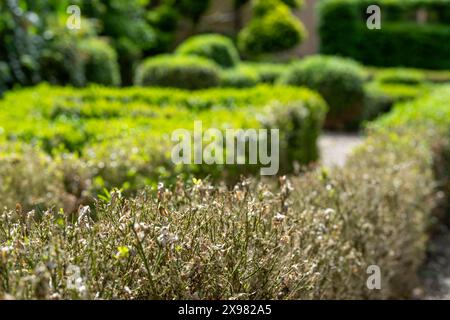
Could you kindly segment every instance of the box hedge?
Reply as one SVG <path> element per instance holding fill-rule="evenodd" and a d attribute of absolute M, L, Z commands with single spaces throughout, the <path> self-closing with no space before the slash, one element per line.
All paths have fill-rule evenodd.
<path fill-rule="evenodd" d="M 307 34 L 303 25 L 290 11 L 288 6 L 277 0 L 259 0 L 254 7 L 254 16 L 250 22 L 241 30 L 238 36 L 238 47 L 240 51 L 248 56 L 257 56 L 263 54 L 268 54 L 290 49 L 301 43 Z"/>
<path fill-rule="evenodd" d="M 278 82 L 287 85 L 305 86 L 317 91 L 322 95 L 327 102 L 330 108 L 327 116 L 326 125 L 331 128 L 351 128 L 357 125 L 360 120 L 363 109 L 363 101 L 364 95 L 363 86 L 365 78 L 362 66 L 350 59 L 328 56 L 313 56 L 292 64 Z"/>
<path fill-rule="evenodd" d="M 383 66 L 399 66 L 432 69 L 450 69 L 450 47 L 442 44 L 450 42 L 450 31 L 449 22 L 450 2 L 438 0 L 418 0 L 406 1 L 378 0 L 374 1 L 358 0 L 324 0 L 319 3 L 320 20 L 321 52 L 325 54 L 341 55 L 351 57 L 368 65 Z M 369 5 L 379 5 L 382 11 L 382 26 L 380 30 L 369 30 L 366 25 L 366 10 Z M 409 21 L 419 8 L 428 11 L 429 20 L 425 25 Z"/>
<path fill-rule="evenodd" d="M 218 65 L 208 59 L 194 56 L 168 55 L 159 55 L 161 56 L 152 57 L 145 60 L 141 64 L 137 69 L 135 79 L 135 84 L 141 86 L 170 87 L 175 87 L 185 89 L 200 89 L 218 86 L 220 81 L 220 69 Z"/>
<path fill-rule="evenodd" d="M 192 92 L 173 89 L 144 89 L 140 88 L 118 89 L 96 87 L 77 89 L 44 86 L 11 92 L 0 103 L 0 140 L 6 143 L 16 141 L 35 146 L 57 158 L 62 155 L 76 155 L 81 165 L 86 167 L 94 196 L 104 188 L 120 187 L 129 194 L 146 185 L 155 185 L 159 181 L 172 181 L 178 175 L 209 176 L 213 179 L 225 179 L 230 182 L 236 181 L 240 175 L 259 172 L 260 165 L 192 165 L 174 166 L 169 155 L 173 146 L 170 137 L 173 131 L 180 128 L 192 130 L 195 121 L 202 121 L 204 130 L 215 127 L 222 131 L 228 128 L 241 129 L 275 128 L 280 130 L 280 151 L 283 155 L 283 161 L 280 165 L 280 173 L 292 171 L 295 164 L 308 164 L 318 159 L 317 139 L 320 133 L 327 106 L 319 95 L 305 88 L 293 88 L 260 86 L 244 90 L 230 89 L 213 89 Z"/>
<path fill-rule="evenodd" d="M 85 40 L 80 43 L 80 52 L 83 56 L 83 60 L 86 82 L 112 86 L 119 86 L 121 82 L 120 70 L 116 51 L 107 42 L 93 38 Z"/>
<path fill-rule="evenodd" d="M 223 71 L 221 74 L 221 86 L 226 87 L 242 88 L 255 86 L 260 82 L 260 78 L 258 74 L 255 70 L 244 65 L 242 65 L 235 68 Z"/>
<path fill-rule="evenodd" d="M 219 65 L 225 68 L 235 67 L 240 61 L 239 53 L 231 39 L 219 34 L 205 34 L 191 37 L 184 41 L 176 50 L 176 54 L 200 56 L 211 60 L 215 62 Z"/>

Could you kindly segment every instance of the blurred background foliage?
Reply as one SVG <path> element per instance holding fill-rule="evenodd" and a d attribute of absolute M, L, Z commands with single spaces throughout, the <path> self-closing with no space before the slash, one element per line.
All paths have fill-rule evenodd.
<path fill-rule="evenodd" d="M 179 42 L 176 30 L 187 29 L 190 36 L 197 33 L 197 26 L 200 19 L 211 6 L 211 0 L 31 0 L 5 0 L 0 3 L 0 66 L 1 74 L 0 87 L 14 84 L 33 85 L 45 80 L 53 84 L 83 86 L 90 82 L 95 82 L 107 85 L 132 85 L 136 66 L 145 57 L 172 51 Z M 304 35 L 303 26 L 290 12 L 293 8 L 300 8 L 302 1 L 296 0 L 235 0 L 233 4 L 236 20 L 240 20 L 240 12 L 243 6 L 252 2 L 254 16 L 246 27 L 240 22 L 236 22 L 235 34 L 229 36 L 240 39 L 244 53 L 255 55 L 288 49 L 300 43 Z M 70 13 L 66 11 L 70 5 L 79 5 L 82 16 L 81 30 L 74 32 L 65 26 Z M 265 35 L 261 46 L 254 47 L 255 40 L 259 37 L 261 25 L 265 30 L 271 30 L 270 34 Z M 97 68 L 103 68 L 107 74 L 100 77 L 91 73 Z M 274 14 L 279 16 L 283 15 L 283 21 L 274 18 Z M 265 8 L 270 8 L 271 12 L 261 13 Z M 96 37 L 96 41 L 87 40 Z"/>

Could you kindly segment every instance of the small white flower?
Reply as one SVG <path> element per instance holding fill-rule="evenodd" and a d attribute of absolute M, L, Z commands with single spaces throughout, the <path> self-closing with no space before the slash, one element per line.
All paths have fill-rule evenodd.
<path fill-rule="evenodd" d="M 284 221 L 286 217 L 286 216 L 280 213 L 277 213 L 274 218 L 274 221 L 278 223 L 280 223 Z"/>

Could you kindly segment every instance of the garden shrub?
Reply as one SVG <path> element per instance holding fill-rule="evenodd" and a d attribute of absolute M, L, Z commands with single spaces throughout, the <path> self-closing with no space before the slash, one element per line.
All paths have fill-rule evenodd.
<path fill-rule="evenodd" d="M 423 84 L 413 85 L 394 83 L 383 83 L 376 81 L 371 81 L 364 86 L 365 94 L 364 110 L 363 119 L 366 120 L 371 120 L 377 117 L 377 116 L 390 110 L 392 106 L 397 103 L 412 100 L 428 93 L 431 89 L 429 85 Z M 403 77 L 400 81 L 413 81 L 410 79 L 405 80 Z"/>
<path fill-rule="evenodd" d="M 14 208 L 18 202 L 23 210 L 45 210 L 50 206 L 54 205 L 69 210 L 75 209 L 65 206 L 70 197 L 65 191 L 62 178 L 55 162 L 49 155 L 30 146 L 2 142 L 2 146 L 0 150 L 0 203 L 2 207 Z"/>
<path fill-rule="evenodd" d="M 65 29 L 64 32 L 58 28 L 53 30 L 54 36 L 46 42 L 46 46 L 42 49 L 39 61 L 42 79 L 54 85 L 71 85 L 79 87 L 86 85 L 86 74 L 83 60 L 84 56 L 80 50 L 80 40 L 70 34 L 67 35 Z"/>
<path fill-rule="evenodd" d="M 417 128 L 418 125 L 424 127 L 428 125 L 434 125 L 432 126 L 443 130 L 448 129 L 448 124 L 450 117 L 450 108 L 448 108 L 450 93 L 450 86 L 444 86 L 434 90 L 430 94 L 406 103 L 401 103 L 396 106 L 393 111 L 383 117 L 372 124 L 373 128 L 384 128 L 407 127 Z"/>
<path fill-rule="evenodd" d="M 276 90 L 269 86 L 260 86 L 243 90 L 227 88 L 209 89 L 195 92 L 161 88 L 150 89 L 136 88 L 122 89 L 95 87 L 84 89 L 60 88 L 43 85 L 39 87 L 10 92 L 6 98 L 0 102 L 0 125 L 5 139 L 35 145 L 57 159 L 63 154 L 73 155 L 77 163 L 66 168 L 85 167 L 84 179 L 76 178 L 77 182 L 71 183 L 72 178 L 65 178 L 65 186 L 87 185 L 85 189 L 81 187 L 70 187 L 70 194 L 86 199 L 86 194 L 95 195 L 102 192 L 103 188 L 111 189 L 117 187 L 130 194 L 147 185 L 155 185 L 160 181 L 173 182 L 177 175 L 202 177 L 209 176 L 214 180 L 225 179 L 231 183 L 244 174 L 259 173 L 260 165 L 193 165 L 175 166 L 169 158 L 172 146 L 170 135 L 175 129 L 184 128 L 191 131 L 195 120 L 202 120 L 204 129 L 217 128 L 222 131 L 228 128 L 245 129 L 275 128 L 280 130 L 281 146 L 280 152 L 286 155 L 279 172 L 289 172 L 293 167 L 293 163 L 307 164 L 318 159 L 317 141 L 326 111 L 326 104 L 318 94 L 304 88 L 281 87 Z M 61 176 L 77 175 L 67 168 Z M 60 161 L 62 167 L 66 161 Z"/>
<path fill-rule="evenodd" d="M 280 84 L 300 86 L 305 86 L 318 91 L 328 103 L 330 109 L 327 118 L 326 125 L 331 128 L 336 128 L 355 127 L 360 120 L 363 110 L 363 104 L 364 92 L 363 88 L 364 80 L 364 73 L 362 67 L 357 63 L 349 59 L 327 56 L 313 56 L 292 64 L 280 80 Z"/>
<path fill-rule="evenodd" d="M 252 87 L 257 85 L 260 81 L 258 73 L 253 69 L 247 67 L 243 65 L 232 69 L 226 70 L 221 73 L 221 86 L 226 87 L 232 87 L 239 88 Z"/>
<path fill-rule="evenodd" d="M 264 83 L 272 84 L 276 83 L 281 76 L 285 73 L 289 66 L 288 64 L 275 63 L 257 62 L 246 62 L 241 64 L 252 69 L 257 73 L 259 77 L 261 82 Z"/>
<path fill-rule="evenodd" d="M 413 85 L 417 85 L 422 84 L 426 81 L 426 77 L 425 73 L 421 72 L 422 71 L 411 69 L 397 68 L 395 69 L 385 69 L 377 72 L 375 79 L 376 81 L 389 84 L 392 83 L 396 84 Z"/>
<path fill-rule="evenodd" d="M 80 50 L 84 57 L 84 64 L 86 81 L 89 83 L 96 83 L 104 85 L 115 86 L 120 85 L 121 80 L 119 67 L 115 50 L 105 42 L 101 40 L 93 38 L 93 39 L 84 40 L 80 45 Z"/>
<path fill-rule="evenodd" d="M 290 11 L 289 7 L 282 3 L 276 0 L 260 0 L 261 5 L 256 5 L 254 9 L 254 18 L 241 31 L 238 36 L 238 47 L 240 51 L 248 55 L 260 55 L 266 53 L 272 53 L 285 50 L 290 49 L 301 43 L 305 37 L 306 32 L 303 25 Z"/>
<path fill-rule="evenodd" d="M 450 47 L 441 44 L 450 42 L 450 32 L 448 14 L 450 10 L 450 5 L 449 1 L 431 0 L 404 1 L 380 0 L 375 1 L 361 0 L 324 0 L 319 3 L 321 48 L 323 54 L 348 56 L 369 65 L 380 66 L 398 66 L 431 69 L 450 69 L 450 63 L 448 57 L 450 53 Z M 365 14 L 368 5 L 379 5 L 382 9 L 382 28 L 378 30 L 369 30 L 366 25 L 367 18 Z M 420 7 L 428 11 L 429 22 L 422 24 L 411 22 L 411 18 Z M 414 54 L 405 53 L 406 48 Z"/>
<path fill-rule="evenodd" d="M 162 55 L 153 58 L 149 58 L 142 63 L 138 68 L 136 72 L 135 84 L 142 86 L 176 87 L 186 89 L 199 89 L 218 86 L 220 79 L 220 69 L 215 63 L 203 58 L 192 56 L 180 56 Z"/>
<path fill-rule="evenodd" d="M 186 40 L 177 48 L 176 53 L 184 55 L 193 55 L 203 57 L 212 60 L 222 67 L 226 68 L 235 67 L 239 63 L 240 59 L 239 55 L 231 39 L 230 39 L 225 36 L 217 34 L 206 34 L 202 35 L 194 36 Z"/>

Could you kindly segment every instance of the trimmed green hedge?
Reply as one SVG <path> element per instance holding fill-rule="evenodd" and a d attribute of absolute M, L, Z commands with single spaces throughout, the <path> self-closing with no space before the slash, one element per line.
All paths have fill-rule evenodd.
<path fill-rule="evenodd" d="M 257 73 L 259 77 L 261 82 L 264 83 L 273 84 L 277 82 L 281 77 L 289 68 L 289 64 L 276 63 L 258 62 L 243 62 L 242 64 L 247 68 L 251 68 Z"/>
<path fill-rule="evenodd" d="M 327 118 L 326 125 L 331 128 L 351 128 L 357 126 L 361 118 L 363 110 L 363 104 L 364 92 L 363 88 L 364 80 L 364 70 L 359 64 L 352 60 L 329 56 L 313 56 L 292 64 L 287 70 L 280 80 L 281 84 L 288 85 L 305 86 L 318 91 L 324 98 L 327 102 L 330 108 Z"/>
<path fill-rule="evenodd" d="M 290 12 L 290 8 L 286 5 L 278 0 L 258 0 L 254 6 L 254 17 L 241 31 L 238 36 L 238 47 L 240 51 L 249 56 L 262 55 L 260 54 L 271 53 L 291 49 L 302 42 L 306 35 L 305 29 L 302 23 Z"/>
<path fill-rule="evenodd" d="M 413 100 L 430 92 L 432 87 L 426 84 L 416 85 L 412 85 L 393 83 L 382 83 L 377 81 L 373 81 L 366 84 L 364 88 L 365 92 L 365 100 L 363 118 L 365 120 L 371 120 L 388 111 L 397 103 Z"/>
<path fill-rule="evenodd" d="M 351 57 L 368 65 L 383 66 L 398 66 L 434 69 L 450 69 L 450 46 L 444 45 L 450 41 L 450 2 L 439 0 L 421 0 L 403 1 L 381 0 L 371 1 L 367 0 L 324 0 L 319 3 L 320 19 L 321 52 L 325 54 L 341 55 Z M 369 30 L 366 25 L 365 9 L 370 5 L 380 5 L 382 12 L 382 26 L 380 30 Z M 430 22 L 422 25 L 409 21 L 412 14 L 413 17 L 418 8 L 426 8 L 430 13 Z"/>
<path fill-rule="evenodd" d="M 239 54 L 231 39 L 219 34 L 206 34 L 191 37 L 185 41 L 177 48 L 176 53 L 184 55 L 193 55 L 203 57 L 212 60 L 222 67 L 226 68 L 235 67 L 240 61 Z"/>
<path fill-rule="evenodd" d="M 84 57 L 84 63 L 85 75 L 87 83 L 94 83 L 104 85 L 119 86 L 121 82 L 120 73 L 117 55 L 114 49 L 107 42 L 94 38 L 92 39 L 85 40 L 80 43 L 80 52 Z"/>
<path fill-rule="evenodd" d="M 135 84 L 141 86 L 174 87 L 185 89 L 200 89 L 218 86 L 220 81 L 220 68 L 213 62 L 205 58 L 193 56 L 167 55 L 162 55 L 150 58 L 141 63 L 136 72 L 135 80 Z"/>
<path fill-rule="evenodd" d="M 426 80 L 426 76 L 423 72 L 413 69 L 409 69 L 398 68 L 394 69 L 385 69 L 378 72 L 375 77 L 375 80 L 381 83 L 388 84 L 395 84 L 414 85 L 418 85 L 423 84 Z"/>
<path fill-rule="evenodd" d="M 244 65 L 231 69 L 223 71 L 221 75 L 221 86 L 226 87 L 242 88 L 255 86 L 261 82 L 259 75 L 255 70 Z"/>
<path fill-rule="evenodd" d="M 296 164 L 307 164 L 318 159 L 317 139 L 320 134 L 327 107 L 322 98 L 317 94 L 305 88 L 277 88 L 261 86 L 244 90 L 230 89 L 213 89 L 193 92 L 174 89 L 144 89 L 140 88 L 114 89 L 95 87 L 83 89 L 60 88 L 43 85 L 35 88 L 9 92 L 0 103 L 0 141 L 5 144 L 20 142 L 38 147 L 54 157 L 55 161 L 61 157 L 62 165 L 67 154 L 75 155 L 75 167 L 85 168 L 89 182 L 83 191 L 88 194 L 94 195 L 104 187 L 108 189 L 119 187 L 130 193 L 148 185 L 156 185 L 158 181 L 173 181 L 177 175 L 211 176 L 214 180 L 223 178 L 230 182 L 236 181 L 241 174 L 259 173 L 260 165 L 175 165 L 171 160 L 171 149 L 176 144 L 171 142 L 171 135 L 174 130 L 181 128 L 192 130 L 196 120 L 202 121 L 204 130 L 214 127 L 224 132 L 227 128 L 242 129 L 276 128 L 280 130 L 280 173 L 291 172 Z M 66 181 L 66 185 L 76 185 L 81 178 L 76 178 L 78 170 L 69 168 L 59 173 Z M 24 155 L 18 152 L 19 159 Z M 24 203 L 28 208 L 31 203 Z"/>

